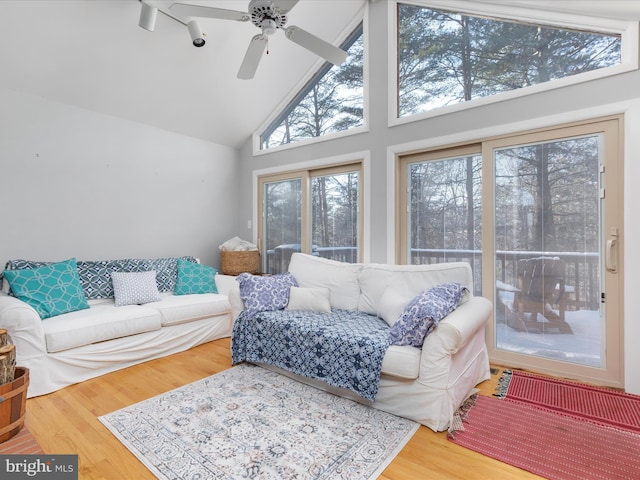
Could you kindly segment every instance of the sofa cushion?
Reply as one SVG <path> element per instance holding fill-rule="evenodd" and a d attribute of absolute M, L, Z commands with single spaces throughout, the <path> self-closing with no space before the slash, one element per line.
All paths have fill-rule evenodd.
<path fill-rule="evenodd" d="M 362 269 L 359 278 L 361 293 L 357 309 L 373 315 L 380 315 L 380 302 L 386 289 L 391 288 L 403 295 L 408 301 L 424 290 L 439 284 L 454 282 L 464 285 L 472 292 L 473 288 L 473 278 L 470 264 L 463 262 L 452 262 L 428 265 L 403 265 L 365 264 Z M 467 300 L 465 296 L 463 303 Z"/>
<path fill-rule="evenodd" d="M 413 297 L 405 291 L 398 290 L 393 286 L 389 286 L 384 291 L 378 303 L 377 312 L 378 317 L 382 318 L 389 326 L 393 326 L 397 322 L 405 308 Z"/>
<path fill-rule="evenodd" d="M 81 286 L 75 258 L 64 261 L 42 266 L 36 268 L 23 270 L 8 270 L 4 273 L 14 295 L 35 309 L 42 320 L 69 312 L 88 309 L 89 305 Z"/>
<path fill-rule="evenodd" d="M 336 261 L 301 253 L 294 253 L 289 264 L 289 272 L 294 276 L 300 287 L 324 287 L 330 289 L 330 299 L 331 307 L 337 309 L 358 310 L 358 299 L 360 295 L 360 289 L 358 278 L 362 269 L 362 264 L 353 264 Z"/>
<path fill-rule="evenodd" d="M 65 350 L 85 345 L 150 331 L 157 330 L 161 327 L 161 316 L 159 311 L 144 306 L 130 305 L 116 308 L 113 300 L 92 305 L 90 309 L 76 312 L 68 313 L 51 318 L 43 322 L 47 351 L 51 353 Z"/>
<path fill-rule="evenodd" d="M 217 272 L 216 268 L 187 261 L 182 259 L 178 259 L 177 264 L 177 275 L 176 286 L 174 291 L 174 295 L 202 294 L 207 293 L 218 293 L 215 280 L 215 276 Z"/>
<path fill-rule="evenodd" d="M 161 323 L 163 327 L 189 322 L 205 318 L 224 314 L 230 312 L 231 308 L 228 299 L 225 295 L 213 294 L 173 295 L 169 293 L 162 295 L 162 301 L 146 304 L 145 307 L 152 308 L 158 311 L 161 316 Z"/>
<path fill-rule="evenodd" d="M 324 287 L 311 288 L 299 287 L 291 287 L 290 292 L 289 301 L 285 309 L 287 310 L 310 311 L 325 313 L 331 312 L 330 297 L 330 292 L 328 288 Z"/>
<path fill-rule="evenodd" d="M 421 349 L 410 346 L 403 346 L 391 345 L 387 350 L 383 359 L 381 372 L 382 374 L 405 379 L 417 379 L 420 373 Z"/>
<path fill-rule="evenodd" d="M 115 305 L 119 307 L 127 305 L 139 305 L 159 301 L 161 297 L 156 284 L 156 271 L 149 271 L 147 272 L 112 272 L 112 278 L 115 301 Z"/>

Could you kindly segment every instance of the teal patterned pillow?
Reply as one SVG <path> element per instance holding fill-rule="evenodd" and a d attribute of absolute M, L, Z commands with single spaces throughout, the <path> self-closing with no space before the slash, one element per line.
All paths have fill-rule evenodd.
<path fill-rule="evenodd" d="M 177 264 L 177 277 L 174 295 L 200 294 L 205 293 L 218 293 L 215 281 L 215 276 L 218 272 L 215 268 L 188 261 L 182 259 L 178 259 Z"/>
<path fill-rule="evenodd" d="M 19 270 L 5 270 L 4 275 L 10 286 L 11 290 L 16 297 L 32 306 L 43 320 L 61 314 L 89 308 L 84 292 L 81 285 L 75 257 L 68 260 L 31 269 Z"/>

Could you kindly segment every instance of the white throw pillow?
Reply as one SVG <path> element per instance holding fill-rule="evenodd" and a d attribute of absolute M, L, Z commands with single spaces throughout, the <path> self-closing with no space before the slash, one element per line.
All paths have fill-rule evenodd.
<path fill-rule="evenodd" d="M 358 277 L 362 268 L 362 264 L 349 264 L 301 253 L 294 253 L 291 258 L 288 271 L 294 276 L 300 287 L 314 288 L 323 287 L 329 288 L 331 306 L 336 309 L 357 310 L 360 291 Z"/>
<path fill-rule="evenodd" d="M 285 309 L 290 310 L 311 311 L 316 312 L 331 313 L 330 294 L 330 289 L 321 287 L 315 288 L 291 287 L 290 290 L 289 301 Z"/>
<path fill-rule="evenodd" d="M 393 326 L 397 321 L 407 305 L 411 301 L 412 297 L 407 295 L 406 292 L 401 292 L 391 287 L 387 287 L 379 300 L 377 316 L 383 319 L 389 326 Z"/>
<path fill-rule="evenodd" d="M 111 275 L 114 291 L 115 302 L 116 306 L 137 305 L 153 302 L 162 300 L 157 286 L 155 270 L 145 272 L 113 272 Z"/>

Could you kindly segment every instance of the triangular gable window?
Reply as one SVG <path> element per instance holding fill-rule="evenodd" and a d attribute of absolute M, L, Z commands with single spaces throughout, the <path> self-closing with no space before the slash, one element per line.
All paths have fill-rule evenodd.
<path fill-rule="evenodd" d="M 349 53 L 347 60 L 340 67 L 327 62 L 292 100 L 287 107 L 264 131 L 260 136 L 260 145 L 263 150 L 311 138 L 339 132 L 363 125 L 363 27 L 361 23 L 340 47 Z"/>

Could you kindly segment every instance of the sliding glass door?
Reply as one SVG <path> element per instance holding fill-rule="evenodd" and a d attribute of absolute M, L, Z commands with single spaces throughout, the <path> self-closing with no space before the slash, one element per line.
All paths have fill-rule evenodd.
<path fill-rule="evenodd" d="M 493 272 L 495 314 L 491 338 L 493 357 L 515 366 L 535 365 L 554 373 L 570 372 L 586 379 L 622 386 L 621 351 L 621 279 L 620 270 L 622 251 L 618 242 L 622 226 L 621 170 L 619 120 L 614 120 L 535 133 L 488 142 L 484 147 L 484 155 L 491 158 L 486 193 L 492 190 Z"/>
<path fill-rule="evenodd" d="M 312 253 L 336 260 L 352 263 L 357 262 L 360 256 L 359 247 L 360 230 L 359 209 L 359 182 L 360 174 L 350 166 L 343 172 L 333 169 L 327 172 L 323 171 L 312 172 L 311 181 L 311 215 Z"/>
<path fill-rule="evenodd" d="M 259 179 L 259 204 L 261 212 L 259 219 L 259 243 L 262 254 L 262 268 L 265 273 L 275 274 L 287 272 L 291 255 L 296 252 L 302 252 L 334 260 L 353 263 L 359 261 L 361 254 L 361 166 L 359 163 L 305 171 L 300 171 L 274 176 L 266 176 Z"/>
<path fill-rule="evenodd" d="M 485 140 L 472 145 L 406 155 L 400 158 L 398 205 L 400 249 L 398 259 L 401 263 L 431 263 L 447 261 L 466 261 L 474 271 L 474 291 L 493 300 L 495 308 L 487 339 L 491 360 L 498 364 L 525 368 L 617 386 L 622 385 L 622 309 L 622 198 L 621 117 Z"/>
<path fill-rule="evenodd" d="M 262 271 L 270 274 L 286 272 L 291 254 L 295 251 L 300 251 L 300 246 L 302 242 L 302 178 L 285 179 L 267 181 L 262 183 L 263 202 L 264 208 L 263 212 L 262 231 L 260 249 L 262 253 Z"/>
<path fill-rule="evenodd" d="M 474 273 L 474 288 L 476 296 L 482 294 L 482 250 L 481 246 L 482 234 L 482 158 L 480 145 L 412 155 L 405 159 L 403 177 L 408 188 L 401 188 L 401 202 L 406 215 L 400 215 L 400 227 L 409 241 L 401 243 L 400 256 L 400 263 L 419 264 L 458 261 L 465 261 L 472 265 Z"/>

